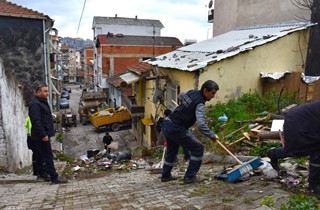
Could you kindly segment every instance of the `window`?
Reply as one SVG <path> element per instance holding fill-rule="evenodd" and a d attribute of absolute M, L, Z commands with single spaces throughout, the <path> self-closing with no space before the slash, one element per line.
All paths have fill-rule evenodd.
<path fill-rule="evenodd" d="M 178 101 L 178 96 L 180 92 L 180 86 L 174 83 L 172 82 L 174 81 L 169 81 L 167 84 L 166 93 L 167 91 L 166 97 L 167 105 L 166 103 L 167 108 L 173 110 L 176 106 L 176 104 L 171 101 L 179 102 Z"/>

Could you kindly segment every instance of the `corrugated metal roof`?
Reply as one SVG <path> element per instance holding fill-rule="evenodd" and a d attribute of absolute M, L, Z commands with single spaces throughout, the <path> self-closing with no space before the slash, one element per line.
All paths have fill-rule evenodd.
<path fill-rule="evenodd" d="M 156 57 L 156 61 L 148 60 L 144 62 L 150 63 L 149 64 L 165 68 L 179 69 L 185 71 L 194 71 L 202 68 L 208 65 L 249 50 L 252 50 L 254 47 L 266 44 L 295 31 L 303 30 L 315 24 L 297 23 L 294 24 L 285 24 L 269 25 L 264 27 L 262 26 L 255 28 L 249 28 L 231 31 L 204 41 L 189 45 L 163 55 Z"/>
<path fill-rule="evenodd" d="M 50 17 L 49 16 L 34 10 L 26 8 L 16 4 L 10 2 L 5 0 L 0 0 L 0 16 L 4 16 L 23 17 L 28 18 L 45 19 L 49 19 L 52 21 Z"/>
<path fill-rule="evenodd" d="M 154 41 L 152 36 L 143 36 L 123 35 L 119 36 L 115 35 L 114 36 L 106 35 L 98 35 L 99 40 L 100 44 L 107 45 L 119 45 L 119 46 L 123 45 L 138 46 L 136 45 L 143 46 L 153 46 L 153 44 L 156 46 L 172 46 L 179 47 L 183 46 L 183 45 L 179 39 L 174 37 L 155 37 Z"/>
<path fill-rule="evenodd" d="M 142 26 L 153 26 L 153 25 L 157 27 L 164 28 L 163 24 L 158 20 L 146 19 L 133 18 L 117 17 L 110 17 L 94 16 L 93 21 L 93 22 L 97 24 L 116 25 L 128 25 L 133 26 L 131 25 Z"/>

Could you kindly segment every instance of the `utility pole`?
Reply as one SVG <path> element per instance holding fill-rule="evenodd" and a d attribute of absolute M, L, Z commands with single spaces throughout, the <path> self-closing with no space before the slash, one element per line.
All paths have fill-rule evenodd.
<path fill-rule="evenodd" d="M 308 76 L 320 76 L 320 59 L 319 61 L 320 55 L 320 31 L 319 27 L 320 19 L 320 0 L 313 0 L 313 2 L 311 6 L 311 23 L 318 23 L 318 24 L 310 28 L 309 40 L 308 47 L 306 62 L 305 73 Z"/>

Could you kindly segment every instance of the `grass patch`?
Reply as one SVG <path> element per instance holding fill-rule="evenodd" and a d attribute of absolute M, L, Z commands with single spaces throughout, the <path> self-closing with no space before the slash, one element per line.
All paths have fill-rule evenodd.
<path fill-rule="evenodd" d="M 315 197 L 309 196 L 302 194 L 294 194 L 289 197 L 289 201 L 285 204 L 283 204 L 280 206 L 280 210 L 294 210 L 292 209 L 301 210 L 315 210 L 320 208 L 320 204 Z"/>
<path fill-rule="evenodd" d="M 278 111 L 292 104 L 301 104 L 301 102 L 297 96 L 290 95 L 287 91 L 281 95 L 281 99 L 278 103 L 279 95 L 279 91 L 273 90 L 264 96 L 263 96 L 257 92 L 250 92 L 243 94 L 240 98 L 232 99 L 225 103 L 218 102 L 215 106 L 208 107 L 207 114 L 207 124 L 220 138 L 225 144 L 230 143 L 242 137 L 242 132 L 237 132 L 231 135 L 227 135 L 249 123 L 244 124 L 243 121 L 248 120 L 254 120 L 258 118 L 265 119 L 266 123 L 268 122 L 267 113 L 274 113 L 279 114 Z M 270 148 L 280 146 L 279 142 L 261 145 L 249 151 L 250 155 L 259 156 L 265 156 L 266 151 Z M 210 139 L 201 137 L 199 136 L 208 151 L 214 151 L 218 154 L 225 154 L 218 145 L 212 143 Z M 228 122 L 219 122 L 218 118 L 224 114 L 228 117 Z M 228 148 L 232 151 L 237 149 L 237 147 L 241 147 L 243 143 L 239 142 L 234 147 L 236 148 Z M 246 125 L 242 131 L 247 133 L 250 129 Z"/>

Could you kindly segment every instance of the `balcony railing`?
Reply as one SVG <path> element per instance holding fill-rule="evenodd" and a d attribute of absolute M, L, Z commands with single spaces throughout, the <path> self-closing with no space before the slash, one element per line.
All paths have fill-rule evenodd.
<path fill-rule="evenodd" d="M 128 96 L 124 95 L 122 98 L 122 101 L 125 107 L 127 107 L 128 111 L 130 112 L 132 116 L 144 116 L 144 108 L 143 106 L 139 106 L 136 102 L 136 100 L 134 96 Z"/>

